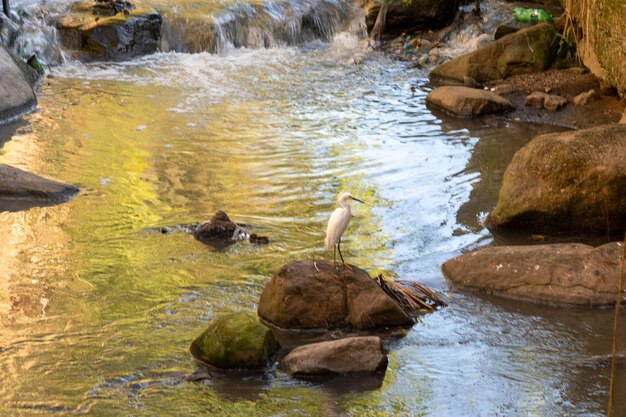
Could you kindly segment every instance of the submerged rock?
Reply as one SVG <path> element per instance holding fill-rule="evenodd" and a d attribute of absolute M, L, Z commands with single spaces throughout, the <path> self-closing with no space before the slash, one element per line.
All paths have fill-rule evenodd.
<path fill-rule="evenodd" d="M 515 106 L 509 101 L 492 92 L 488 91 L 465 87 L 455 86 L 446 86 L 444 87 L 439 87 L 430 92 L 426 99 L 426 103 L 442 109 L 448 113 L 456 116 L 467 117 L 474 117 L 486 114 L 507 112 L 515 109 Z"/>
<path fill-rule="evenodd" d="M 348 327 L 362 329 L 390 326 L 400 326 L 413 324 L 412 318 L 373 281 L 367 272 L 354 266 L 348 267 L 323 260 L 291 261 L 281 267 L 263 290 L 259 304 L 258 311 L 260 318 L 278 327 L 286 329 L 324 329 Z"/>
<path fill-rule="evenodd" d="M 525 104 L 527 107 L 540 108 L 544 108 L 550 111 L 555 111 L 563 107 L 567 104 L 567 100 L 563 97 L 556 95 L 549 94 L 539 91 L 535 91 L 525 97 Z"/>
<path fill-rule="evenodd" d="M 222 369 L 262 369 L 268 364 L 271 358 L 277 350 L 278 346 L 271 331 L 260 323 L 258 319 L 252 314 L 240 312 L 223 315 L 212 319 L 207 329 L 196 339 L 191 344 L 190 351 L 197 360 L 203 364 Z"/>
<path fill-rule="evenodd" d="M 586 232 L 591 233 L 620 235 L 626 228 L 626 125 L 613 124 L 583 130 L 562 132 L 538 136 L 518 151 L 505 171 L 497 205 L 486 221 L 487 227 L 502 228 L 513 228 L 542 233 Z"/>
<path fill-rule="evenodd" d="M 409 1 L 401 0 L 390 0 L 386 20 L 386 30 L 391 31 L 396 31 L 414 29 L 438 29 L 450 24 L 456 15 L 460 2 L 457 0 L 413 0 Z M 377 0 L 365 0 L 363 5 L 366 15 L 366 21 L 368 32 L 372 30 L 381 6 L 381 2 Z"/>
<path fill-rule="evenodd" d="M 519 246 L 505 246 L 489 247 L 464 254 L 446 262 L 442 267 L 445 276 L 456 285 L 502 296 L 550 304 L 593 305 L 614 305 L 620 277 L 620 265 L 623 247 L 621 242 L 613 242 L 596 248 L 582 244 L 562 244 Z"/>
<path fill-rule="evenodd" d="M 590 91 L 580 93 L 572 100 L 574 104 L 580 106 L 584 106 L 595 100 L 596 100 L 600 97 L 599 96 L 595 89 L 588 90 Z"/>
<path fill-rule="evenodd" d="M 382 371 L 386 368 L 388 361 L 380 338 L 376 336 L 350 337 L 337 340 L 314 343 L 301 346 L 294 349 L 281 360 L 280 365 L 288 374 L 296 376 L 335 374 L 372 373 Z"/>
<path fill-rule="evenodd" d="M 194 232 L 194 237 L 204 243 L 210 244 L 214 244 L 219 242 L 230 243 L 241 241 L 248 240 L 252 243 L 260 243 L 262 244 L 269 243 L 269 238 L 251 233 L 243 226 L 232 222 L 225 212 L 220 210 L 215 213 L 211 219 L 195 227 Z"/>
<path fill-rule="evenodd" d="M 556 31 L 553 25 L 549 23 L 542 23 L 505 36 L 468 54 L 453 59 L 434 68 L 430 77 L 437 81 L 456 83 L 463 83 L 464 77 L 470 77 L 481 83 L 492 80 L 503 79 L 513 75 L 545 71 L 554 59 L 558 45 L 556 38 Z"/>
<path fill-rule="evenodd" d="M 34 110 L 36 106 L 37 101 L 30 82 L 29 76 L 25 72 L 23 67 L 27 67 L 23 62 L 21 66 L 17 64 L 18 59 L 13 57 L 11 53 L 0 44 L 0 125 L 4 122 L 15 118 L 23 114 Z"/>
<path fill-rule="evenodd" d="M 125 8 L 121 14 L 116 12 L 109 15 L 98 15 L 106 3 L 99 3 L 95 6 L 89 2 L 77 2 L 72 5 L 70 14 L 61 19 L 57 25 L 64 47 L 78 51 L 81 60 L 120 60 L 156 52 L 159 48 L 161 35 L 162 19 L 158 13 L 150 12 L 145 10 Z M 110 4 L 116 5 L 127 2 L 114 2 Z"/>
<path fill-rule="evenodd" d="M 79 191 L 77 187 L 46 179 L 10 166 L 8 165 L 0 164 L 0 211 L 5 210 L 13 211 L 25 209 L 36 206 L 44 206 L 64 202 Z"/>

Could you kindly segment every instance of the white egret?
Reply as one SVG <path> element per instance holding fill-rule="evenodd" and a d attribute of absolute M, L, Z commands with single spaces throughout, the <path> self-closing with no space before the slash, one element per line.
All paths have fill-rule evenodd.
<path fill-rule="evenodd" d="M 325 240 L 325 245 L 327 249 L 334 248 L 334 263 L 336 260 L 336 253 L 338 250 L 342 263 L 345 264 L 340 248 L 340 243 L 341 237 L 348 225 L 352 216 L 349 200 L 354 200 L 362 203 L 364 202 L 354 197 L 349 193 L 341 193 L 338 198 L 339 207 L 334 211 L 330 217 L 327 228 Z"/>

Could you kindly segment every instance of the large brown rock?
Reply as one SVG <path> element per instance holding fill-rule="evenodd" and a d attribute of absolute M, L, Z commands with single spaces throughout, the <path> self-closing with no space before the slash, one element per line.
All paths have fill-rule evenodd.
<path fill-rule="evenodd" d="M 452 22 L 457 12 L 460 0 L 390 0 L 386 20 L 386 31 L 396 31 L 408 29 L 437 29 L 443 27 Z M 364 0 L 363 5 L 366 15 L 366 24 L 369 32 L 373 28 L 382 3 L 377 0 Z"/>
<path fill-rule="evenodd" d="M 458 86 L 445 86 L 436 88 L 427 95 L 426 99 L 426 103 L 441 109 L 450 114 L 462 117 L 474 117 L 486 114 L 501 113 L 514 110 L 515 106 L 509 101 L 490 91 Z"/>
<path fill-rule="evenodd" d="M 565 244 L 489 247 L 464 254 L 446 262 L 442 267 L 443 273 L 452 283 L 461 287 L 471 288 L 507 297 L 528 300 L 541 303 L 580 305 L 614 305 L 619 282 L 621 257 L 624 249 L 621 242 L 613 242 L 596 248 L 582 244 Z"/>
<path fill-rule="evenodd" d="M 614 124 L 582 130 L 540 135 L 518 151 L 505 171 L 497 205 L 486 221 L 487 227 L 524 229 L 530 231 L 550 233 L 581 232 L 621 235 L 626 228 L 626 125 Z"/>
<path fill-rule="evenodd" d="M 22 69 L 18 66 L 10 52 L 0 44 L 0 124 L 4 122 L 15 118 L 23 114 L 34 110 L 36 106 L 36 98 L 27 76 Z"/>
<path fill-rule="evenodd" d="M 99 16 L 94 13 L 94 4 L 87 2 L 77 2 L 72 5 L 71 12 L 60 20 L 57 25 L 63 45 L 67 48 L 77 51 L 80 58 L 84 60 L 119 60 L 156 52 L 160 46 L 162 18 L 159 14 L 145 10 L 136 9 L 126 13 L 119 13 L 112 16 Z"/>
<path fill-rule="evenodd" d="M 365 271 L 354 266 L 348 267 L 323 260 L 291 261 L 280 268 L 262 292 L 258 309 L 259 316 L 264 320 L 280 328 L 319 329 L 350 327 L 360 329 L 372 328 L 384 326 L 412 325 L 413 321 L 396 302 L 391 299 Z"/>
<path fill-rule="evenodd" d="M 13 211 L 28 208 L 34 206 L 47 205 L 64 202 L 80 190 L 76 187 L 47 179 L 38 176 L 4 164 L 0 164 L 0 211 L 5 210 Z"/>
<path fill-rule="evenodd" d="M 332 374 L 371 373 L 384 370 L 388 362 L 387 357 L 383 350 L 381 339 L 375 335 L 366 337 L 350 337 L 337 340 L 314 343 L 301 346 L 294 349 L 281 360 L 280 365 L 288 374 L 298 376 Z"/>
<path fill-rule="evenodd" d="M 542 23 L 505 36 L 468 54 L 455 58 L 432 69 L 431 78 L 436 81 L 462 84 L 468 76 L 480 83 L 492 80 L 503 79 L 513 75 L 545 71 L 554 59 L 558 45 L 556 38 L 556 31 L 553 25 L 549 23 Z"/>

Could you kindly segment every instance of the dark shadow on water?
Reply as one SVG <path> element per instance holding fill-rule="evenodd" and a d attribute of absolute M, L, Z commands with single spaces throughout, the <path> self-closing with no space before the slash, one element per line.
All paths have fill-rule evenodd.
<path fill-rule="evenodd" d="M 538 135 L 564 131 L 568 129 L 552 126 L 504 121 L 501 116 L 487 117 L 476 119 L 466 119 L 456 118 L 434 110 L 433 114 L 441 119 L 441 127 L 442 131 L 468 130 L 470 137 L 478 138 L 471 151 L 471 156 L 464 170 L 452 175 L 457 176 L 478 176 L 472 184 L 469 200 L 462 204 L 457 213 L 457 223 L 462 226 L 456 233 L 463 234 L 468 232 L 478 233 L 484 229 L 483 221 L 496 205 L 504 173 L 516 152 Z M 518 230 L 490 230 L 495 245 L 523 245 L 573 242 L 599 246 L 615 239 L 605 236 L 579 234 L 547 235 L 530 233 Z"/>
<path fill-rule="evenodd" d="M 243 401 L 254 401 L 258 400 L 260 396 L 270 388 L 272 378 L 271 375 L 271 370 L 265 371 L 228 370 L 207 369 L 198 363 L 198 369 L 184 378 L 188 382 L 200 383 L 210 387 L 224 399 L 232 402 Z"/>
<path fill-rule="evenodd" d="M 320 386 L 327 392 L 334 395 L 361 392 L 375 391 L 381 388 L 384 380 L 385 371 L 372 374 L 335 375 L 302 377 L 298 379 L 307 381 Z"/>
<path fill-rule="evenodd" d="M 608 236 L 584 234 L 565 234 L 557 235 L 535 234 L 520 230 L 506 229 L 490 229 L 489 230 L 494 240 L 493 244 L 497 246 L 518 245 L 535 245 L 544 244 L 567 243 L 581 243 L 596 247 L 616 240 Z"/>
<path fill-rule="evenodd" d="M 307 344 L 325 341 L 336 340 L 347 337 L 364 336 L 379 336 L 382 340 L 385 346 L 405 336 L 412 326 L 389 328 L 369 329 L 365 330 L 347 329 L 283 329 L 275 326 L 260 318 L 261 322 L 272 330 L 275 338 L 282 348 L 282 355 L 296 347 Z"/>
<path fill-rule="evenodd" d="M 17 119 L 17 120 L 10 122 L 6 124 L 0 124 L 0 150 L 4 145 L 5 143 L 11 140 L 13 136 L 19 128 L 23 127 L 28 125 L 28 122 L 22 118 Z"/>
<path fill-rule="evenodd" d="M 224 400 L 236 402 L 239 401 L 254 401 L 258 400 L 260 396 L 270 388 L 270 380 L 265 373 L 258 373 L 239 371 L 231 373 L 214 373 L 210 385 Z"/>
<path fill-rule="evenodd" d="M 6 211 L 11 212 L 16 212 L 24 210 L 28 210 L 34 207 L 47 207 L 56 205 L 65 202 L 71 198 L 75 193 L 71 193 L 65 197 L 62 201 L 57 201 L 53 202 L 47 201 L 43 201 L 24 199 L 17 199 L 13 200 L 9 199 L 0 199 L 0 212 Z"/>

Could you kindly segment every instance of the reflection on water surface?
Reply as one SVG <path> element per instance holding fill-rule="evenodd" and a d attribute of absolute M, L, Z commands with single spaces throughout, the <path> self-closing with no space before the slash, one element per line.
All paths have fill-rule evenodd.
<path fill-rule="evenodd" d="M 491 237 L 479 222 L 494 205 L 501 174 L 515 150 L 531 139 L 533 132 L 524 126 L 493 127 L 484 122 L 452 121 L 435 116 L 423 106 L 429 87 L 423 73 L 372 53 L 360 66 L 352 63 L 355 53 L 364 53 L 355 39 L 341 35 L 328 45 L 316 43 L 300 48 L 237 51 L 230 56 L 161 54 L 125 63 L 57 67 L 41 87 L 39 112 L 29 116 L 0 150 L 0 161 L 80 186 L 84 191 L 65 205 L 0 214 L 0 362 L 2 415 L 257 415 L 358 416 L 417 415 L 483 416 L 506 415 L 603 415 L 608 381 L 606 363 L 593 357 L 609 353 L 610 311 L 559 310 L 447 291 L 450 307 L 424 317 L 404 338 L 391 343 L 390 366 L 383 381 L 360 380 L 330 384 L 293 380 L 278 370 L 265 375 L 217 376 L 200 384 L 182 381 L 195 368 L 187 348 L 213 315 L 231 311 L 254 310 L 262 288 L 279 266 L 292 259 L 330 257 L 322 245 L 325 223 L 340 190 L 348 190 L 368 201 L 358 207 L 345 239 L 344 253 L 350 261 L 371 271 L 417 280 L 445 292 L 449 287 L 439 271 L 441 263 L 464 250 L 490 243 Z M 152 228 L 203 221 L 219 208 L 272 240 L 268 246 L 239 244 L 215 251 L 184 233 L 149 233 Z M 625 386 L 624 368 L 618 371 L 618 386 Z M 626 406 L 618 396 L 618 411 Z"/>

